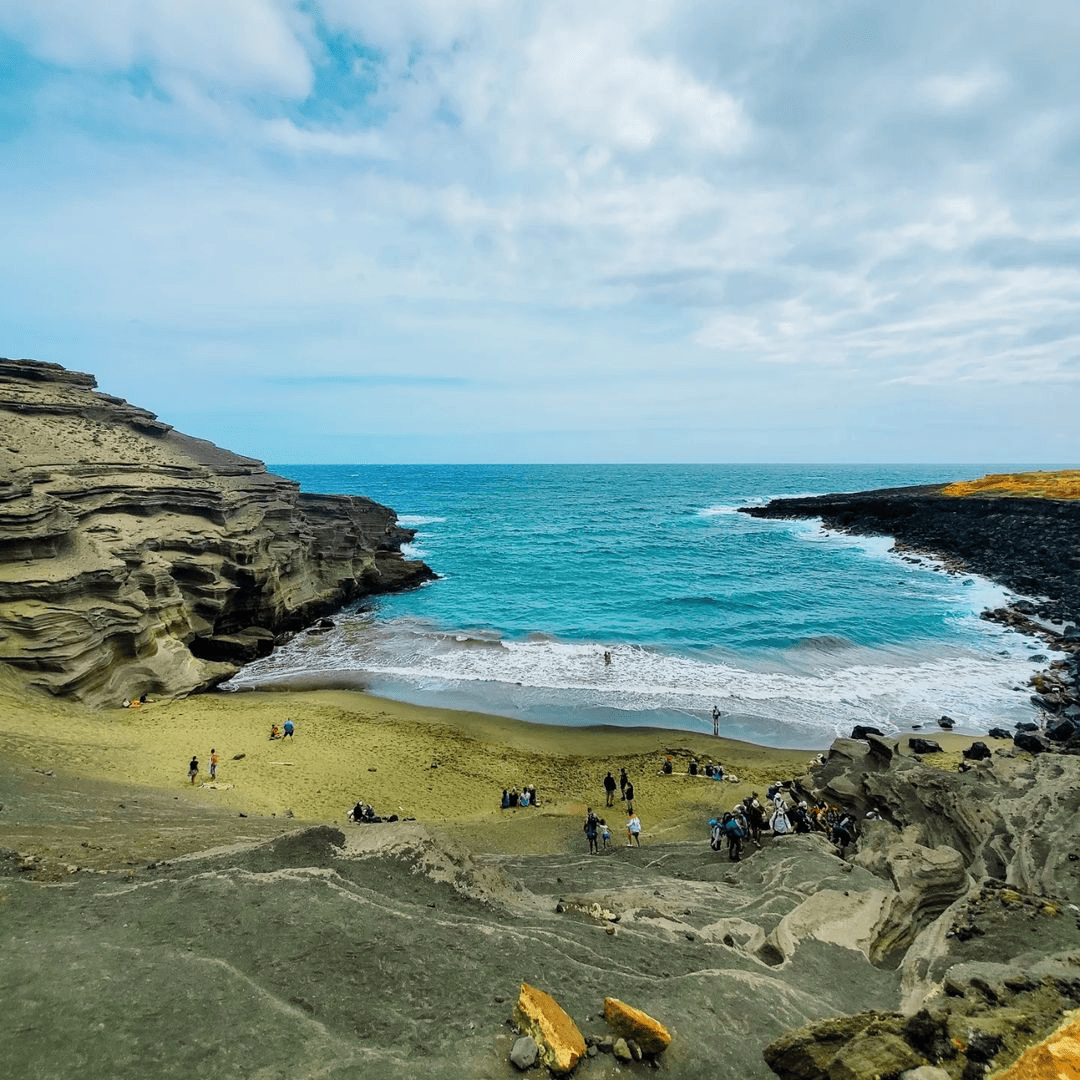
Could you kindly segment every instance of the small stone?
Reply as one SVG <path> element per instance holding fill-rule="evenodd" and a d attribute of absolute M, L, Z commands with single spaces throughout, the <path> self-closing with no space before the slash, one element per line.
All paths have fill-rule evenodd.
<path fill-rule="evenodd" d="M 627 1046 L 630 1051 L 631 1055 L 635 1061 L 641 1061 L 643 1057 L 643 1052 L 640 1046 L 632 1039 L 626 1039 Z"/>
<path fill-rule="evenodd" d="M 616 1059 L 623 1061 L 631 1061 L 633 1057 L 626 1040 L 620 1037 L 615 1042 L 613 1046 L 613 1053 Z"/>
<path fill-rule="evenodd" d="M 587 1048 L 587 1056 L 592 1057 L 596 1057 L 599 1053 L 598 1047 L 594 1044 L 590 1044 Z"/>
<path fill-rule="evenodd" d="M 510 1056 L 510 1060 L 518 1069 L 523 1071 L 532 1067 L 536 1062 L 539 1055 L 539 1049 L 535 1040 L 530 1036 L 523 1036 L 515 1041 Z"/>

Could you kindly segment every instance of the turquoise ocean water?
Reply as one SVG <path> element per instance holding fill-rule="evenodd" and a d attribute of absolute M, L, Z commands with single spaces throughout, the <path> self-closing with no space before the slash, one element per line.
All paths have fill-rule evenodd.
<path fill-rule="evenodd" d="M 763 521 L 735 512 L 778 496 L 850 491 L 961 479 L 1023 466 L 539 466 L 324 466 L 274 465 L 308 492 L 366 495 L 397 510 L 401 524 L 418 530 L 409 553 L 428 562 L 441 579 L 413 592 L 372 599 L 339 617 L 326 635 L 300 635 L 232 681 L 239 688 L 283 681 L 363 686 L 384 697 L 567 724 L 653 725 L 708 732 L 713 704 L 721 707 L 723 734 L 769 745 L 820 748 L 856 723 L 871 723 L 888 733 L 920 725 L 931 731 L 944 713 L 969 733 L 1033 717 L 1025 683 L 1045 646 L 977 618 L 981 610 L 1005 602 L 1006 591 L 980 578 L 953 575 L 891 555 L 891 541 L 825 532 L 817 521 Z"/>

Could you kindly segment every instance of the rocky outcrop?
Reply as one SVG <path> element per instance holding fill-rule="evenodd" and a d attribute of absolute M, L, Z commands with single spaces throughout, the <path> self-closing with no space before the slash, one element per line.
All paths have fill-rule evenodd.
<path fill-rule="evenodd" d="M 151 413 L 96 390 L 93 376 L 34 361 L 0 359 L 0 661 L 19 672 L 28 685 L 95 705 L 117 704 L 129 696 L 182 694 L 211 687 L 236 672 L 241 664 L 270 651 L 276 638 L 363 595 L 412 587 L 434 576 L 425 565 L 403 559 L 400 549 L 414 534 L 397 526 L 394 511 L 365 498 L 303 494 L 295 483 L 267 472 L 263 464 L 177 432 Z"/>
<path fill-rule="evenodd" d="M 520 988 L 518 1000 L 515 1009 L 515 1018 L 522 1031 L 536 1043 L 541 1061 L 556 1075 L 565 1075 L 571 1072 L 585 1055 L 587 1049 L 583 1036 L 575 1023 L 551 996 L 524 982 Z"/>

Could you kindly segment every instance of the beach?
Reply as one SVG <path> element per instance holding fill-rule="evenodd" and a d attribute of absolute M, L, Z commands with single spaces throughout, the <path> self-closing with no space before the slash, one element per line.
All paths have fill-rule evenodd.
<path fill-rule="evenodd" d="M 802 775 L 812 756 L 804 750 L 773 749 L 695 733 L 646 728 L 574 728 L 398 703 L 351 691 L 214 693 L 126 709 L 96 710 L 35 695 L 16 695 L 11 687 L 0 691 L 6 727 L 6 763 L 40 777 L 51 772 L 68 781 L 114 785 L 173 803 L 168 810 L 191 815 L 191 837 L 168 834 L 169 851 L 213 847 L 214 828 L 193 828 L 209 815 L 221 824 L 223 843 L 231 839 L 233 819 L 249 831 L 259 821 L 289 828 L 323 821 L 357 829 L 380 827 L 350 825 L 346 813 L 359 798 L 381 815 L 412 819 L 452 835 L 476 851 L 530 854 L 569 851 L 582 847 L 581 820 L 588 805 L 607 818 L 616 844 L 624 841 L 625 810 L 616 791 L 614 807 L 604 807 L 604 773 L 625 768 L 635 786 L 635 808 L 643 823 L 643 842 L 706 839 L 708 819 L 752 792 L 763 794 L 770 781 Z M 536 786 L 540 806 L 500 810 L 502 788 Z M 969 738 L 925 731 L 947 750 L 936 763 L 953 768 Z M 740 780 L 720 782 L 686 772 L 691 756 L 702 766 L 716 761 Z M 156 856 L 154 833 L 142 830 L 131 853 L 141 859 Z M 282 728 L 287 718 L 295 723 L 294 737 L 269 740 L 271 724 Z M 216 781 L 208 777 L 211 748 L 221 757 Z M 187 765 L 194 754 L 201 766 L 194 785 L 189 782 Z M 661 774 L 663 759 L 673 757 L 673 774 Z M 33 847 L 33 828 L 20 834 Z"/>

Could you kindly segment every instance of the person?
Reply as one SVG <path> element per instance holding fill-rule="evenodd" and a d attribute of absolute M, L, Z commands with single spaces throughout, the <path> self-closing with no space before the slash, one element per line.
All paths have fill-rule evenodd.
<path fill-rule="evenodd" d="M 743 844 L 747 831 L 745 819 L 742 818 L 739 807 L 735 807 L 731 812 L 725 813 L 723 821 L 724 832 L 727 837 L 729 861 L 740 861 Z"/>
<path fill-rule="evenodd" d="M 605 850 L 609 848 L 611 840 L 611 831 L 604 818 L 599 818 L 600 832 L 600 836 Z"/>
<path fill-rule="evenodd" d="M 349 811 L 347 816 L 355 823 L 359 823 L 362 821 L 364 813 L 364 804 L 358 799 L 353 808 Z"/>
<path fill-rule="evenodd" d="M 633 812 L 634 784 L 628 780 L 623 795 L 626 802 L 628 812 Z"/>
<path fill-rule="evenodd" d="M 515 787 L 509 792 L 509 804 L 511 808 L 517 808 L 519 803 L 520 793 L 518 789 Z"/>
<path fill-rule="evenodd" d="M 525 808 L 529 807 L 530 803 L 530 791 L 528 786 L 525 786 L 522 791 L 519 800 L 519 806 Z"/>
<path fill-rule="evenodd" d="M 614 793 L 617 784 L 612 774 L 609 770 L 604 778 L 603 785 L 605 790 L 606 800 L 605 806 L 609 807 L 613 807 Z"/>
<path fill-rule="evenodd" d="M 845 814 L 833 827 L 831 833 L 831 840 L 837 847 L 841 857 L 845 857 L 847 845 L 853 841 L 855 832 L 854 821 L 851 815 Z"/>
<path fill-rule="evenodd" d="M 209 774 L 211 780 L 216 779 L 219 756 L 216 750 L 212 748 L 210 754 L 210 767 Z"/>
<path fill-rule="evenodd" d="M 535 785 L 529 784 L 526 789 L 529 794 L 529 804 L 534 808 L 538 806 L 538 798 Z"/>
<path fill-rule="evenodd" d="M 292 737 L 295 729 L 293 721 L 290 719 L 286 719 L 283 726 L 283 737 Z"/>
<path fill-rule="evenodd" d="M 666 775 L 672 775 L 673 769 L 672 756 L 668 756 L 662 766 L 662 772 Z"/>
<path fill-rule="evenodd" d="M 620 773 L 620 791 L 621 793 L 620 798 L 625 800 L 625 791 L 628 780 L 627 772 L 625 768 L 621 768 Z"/>
<path fill-rule="evenodd" d="M 750 838 L 759 849 L 761 846 L 760 837 L 765 824 L 765 813 L 758 800 L 758 795 L 756 791 L 743 800 L 744 813 Z"/>
<path fill-rule="evenodd" d="M 591 807 L 588 807 L 583 829 L 587 838 L 589 847 L 589 853 L 592 854 L 598 853 L 597 839 L 598 833 L 598 820 Z"/>
<path fill-rule="evenodd" d="M 510 807 L 510 803 L 509 796 L 507 789 L 502 789 L 501 805 L 501 809 L 506 809 Z"/>
<path fill-rule="evenodd" d="M 604 660 L 606 665 L 611 665 L 611 655 L 610 651 L 605 651 L 604 656 Z"/>
<path fill-rule="evenodd" d="M 189 764 L 189 776 L 191 784 L 194 785 L 199 771 L 199 763 L 197 757 L 194 754 Z"/>
<path fill-rule="evenodd" d="M 273 723 L 271 728 L 270 737 L 269 735 L 270 740 L 274 740 L 280 738 L 280 732 L 276 723 Z"/>
<path fill-rule="evenodd" d="M 777 796 L 774 801 L 775 810 L 769 822 L 770 827 L 775 835 L 783 835 L 792 831 L 792 827 L 788 815 L 786 805 L 782 797 Z"/>
<path fill-rule="evenodd" d="M 698 763 L 696 758 L 691 758 L 688 765 L 688 774 L 694 776 L 698 775 Z"/>
<path fill-rule="evenodd" d="M 632 846 L 632 840 L 640 848 L 640 843 L 641 823 L 637 815 L 628 807 L 627 812 L 628 816 L 627 829 L 627 833 L 628 837 L 627 846 Z"/>
<path fill-rule="evenodd" d="M 720 722 L 721 713 L 718 706 L 714 705 L 712 712 L 713 736 L 719 736 Z"/>

